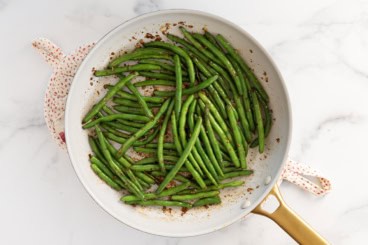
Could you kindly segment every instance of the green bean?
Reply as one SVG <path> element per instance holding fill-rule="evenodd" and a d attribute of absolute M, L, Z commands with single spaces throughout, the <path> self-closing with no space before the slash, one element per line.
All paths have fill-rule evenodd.
<path fill-rule="evenodd" d="M 251 147 L 249 148 L 254 148 L 258 146 L 259 146 L 258 137 L 256 138 L 251 142 L 249 146 Z"/>
<path fill-rule="evenodd" d="M 147 59 L 139 61 L 139 63 L 144 64 L 152 64 L 161 66 L 163 69 L 168 71 L 175 72 L 175 67 L 172 65 L 168 63 L 167 63 L 157 60 L 150 59 Z M 184 70 L 183 69 L 182 73 L 185 77 L 186 76 L 189 74 Z"/>
<path fill-rule="evenodd" d="M 114 105 L 116 106 L 113 106 L 116 111 L 120 113 L 126 113 L 138 115 L 143 115 L 144 117 L 145 113 L 143 110 L 144 109 L 134 107 L 130 107 L 118 105 Z"/>
<path fill-rule="evenodd" d="M 181 145 L 185 146 L 187 143 L 185 129 L 186 121 L 187 117 L 187 113 L 190 105 L 194 99 L 194 95 L 190 95 L 187 99 L 182 107 L 180 115 L 179 120 L 178 132 Z M 195 166 L 198 172 L 203 176 L 203 174 L 202 170 L 204 165 L 201 161 L 202 161 L 199 156 L 197 151 L 195 147 L 193 147 L 192 151 L 189 155 L 188 158 L 191 163 Z"/>
<path fill-rule="evenodd" d="M 139 48 L 141 49 L 137 49 L 130 53 L 126 54 L 123 55 L 116 58 L 109 63 L 108 67 L 115 67 L 122 63 L 126 61 L 133 60 L 144 57 L 148 56 L 154 58 L 151 56 L 156 55 L 158 55 L 163 57 L 167 56 L 168 57 L 169 52 L 166 50 L 159 48 Z"/>
<path fill-rule="evenodd" d="M 138 103 L 141 105 L 144 112 L 147 117 L 151 118 L 155 117 L 154 116 L 152 112 L 145 101 L 140 93 L 134 85 L 130 82 L 128 82 L 127 85 L 128 88 L 137 98 Z"/>
<path fill-rule="evenodd" d="M 181 108 L 182 100 L 182 82 L 181 65 L 180 60 L 178 55 L 175 55 L 174 58 L 175 69 L 176 79 L 176 90 L 174 91 L 173 92 L 175 96 L 175 104 L 174 102 L 175 112 L 176 118 L 179 118 Z"/>
<path fill-rule="evenodd" d="M 232 77 L 240 95 L 242 95 L 243 94 L 241 85 L 240 81 L 239 76 L 231 63 L 224 54 L 224 53 L 215 46 L 204 37 L 202 35 L 198 34 L 193 34 L 194 37 L 198 40 L 213 53 L 214 53 L 214 55 L 218 57 L 218 58 L 221 62 L 227 69 Z"/>
<path fill-rule="evenodd" d="M 199 138 L 196 142 L 195 148 L 194 147 L 193 150 L 194 153 L 194 149 L 196 150 L 196 154 L 193 155 L 197 157 L 196 158 L 197 162 L 200 163 L 201 168 L 202 168 L 206 175 L 211 181 L 214 185 L 217 185 L 218 177 L 218 175 L 210 160 L 204 150 L 201 144 L 200 143 Z"/>
<path fill-rule="evenodd" d="M 222 162 L 219 162 L 215 155 L 214 150 L 212 147 L 213 145 L 211 144 L 209 139 L 206 133 L 204 126 L 202 124 L 200 136 L 201 138 L 207 153 L 209 158 L 211 161 L 217 173 L 221 176 L 223 175 L 223 173 L 221 169 Z"/>
<path fill-rule="evenodd" d="M 100 124 L 104 127 L 106 125 L 113 129 L 117 130 L 123 130 L 127 132 L 134 133 L 138 131 L 139 129 L 134 127 L 119 123 L 120 122 L 106 122 L 102 124 Z M 116 134 L 113 132 L 108 131 L 116 136 L 126 138 L 123 136 L 119 136 L 121 135 Z M 130 138 L 130 135 L 129 136 Z"/>
<path fill-rule="evenodd" d="M 152 142 L 157 135 L 159 130 L 159 127 L 156 127 L 153 132 L 149 135 L 143 140 L 139 141 L 135 141 L 133 144 L 133 146 L 142 146 Z M 118 143 L 123 144 L 127 141 L 127 139 L 131 137 L 133 135 L 129 135 L 129 137 L 125 138 L 125 137 L 123 138 L 113 134 L 109 133 L 104 133 L 108 139 L 113 140 L 113 141 Z M 137 132 L 141 129 L 137 129 L 133 131 L 136 132 Z M 126 125 L 121 125 L 124 126 Z"/>
<path fill-rule="evenodd" d="M 180 141 L 178 130 L 176 117 L 174 111 L 171 116 L 172 136 L 173 134 L 174 143 L 179 154 L 182 154 L 183 150 L 182 144 Z M 189 169 L 196 169 L 191 173 L 195 176 L 197 176 L 197 180 L 197 181 L 201 182 L 201 178 L 198 177 L 199 175 L 202 176 L 203 174 L 202 170 L 201 169 L 198 164 L 193 157 L 192 154 L 189 153 L 188 158 L 189 160 L 185 163 L 188 168 L 187 164 L 188 165 L 192 165 L 192 167 L 189 166 Z M 194 164 L 194 168 L 193 166 Z"/>
<path fill-rule="evenodd" d="M 132 121 L 124 119 L 117 119 L 116 122 L 118 124 L 122 124 L 128 126 L 134 127 L 134 128 L 138 129 L 144 126 L 145 124 L 146 123 L 135 122 L 137 121 Z M 122 137 L 127 138 L 131 136 L 129 135 L 125 136 L 119 136 Z M 111 121 L 110 124 L 112 123 Z M 113 125 L 115 126 L 114 123 Z"/>
<path fill-rule="evenodd" d="M 272 124 L 272 115 L 270 110 L 266 102 L 261 99 L 260 100 L 260 105 L 261 105 L 265 116 L 264 129 L 264 137 L 266 138 L 269 134 Z"/>
<path fill-rule="evenodd" d="M 102 132 L 98 126 L 94 126 L 98 137 L 102 152 L 106 159 L 109 165 L 115 174 L 122 180 L 124 184 L 128 189 L 128 190 L 136 195 L 141 199 L 145 198 L 144 197 L 143 194 L 139 188 L 132 182 L 127 178 L 118 165 L 114 162 L 112 157 L 108 149 L 107 148 L 105 139 L 102 133 Z"/>
<path fill-rule="evenodd" d="M 101 127 L 105 129 L 106 131 L 122 138 L 129 138 L 130 136 L 130 135 L 125 133 L 118 130 L 113 127 L 112 127 L 105 123 L 101 124 Z M 115 126 L 115 123 L 112 124 Z M 120 127 L 120 124 L 119 125 Z"/>
<path fill-rule="evenodd" d="M 162 172 L 165 172 L 164 161 L 164 138 L 165 136 L 168 123 L 169 122 L 171 113 L 172 113 L 175 102 L 173 99 L 170 104 L 168 110 L 166 114 L 160 130 L 157 142 L 157 154 L 158 162 Z"/>
<path fill-rule="evenodd" d="M 130 168 L 131 166 L 130 162 L 127 160 L 122 156 L 123 157 L 121 157 L 117 159 L 116 159 L 119 164 L 120 165 L 124 167 L 125 168 Z M 107 148 L 111 155 L 112 155 L 116 154 L 116 150 L 117 151 L 111 143 L 106 139 L 105 140 L 106 148 Z"/>
<path fill-rule="evenodd" d="M 143 190 L 146 190 L 150 188 L 151 186 L 152 185 L 145 182 L 145 181 L 140 178 L 137 178 L 137 180 L 140 184 L 141 185 Z"/>
<path fill-rule="evenodd" d="M 202 93 L 198 93 L 199 96 L 201 100 L 199 103 L 203 108 L 203 103 L 200 102 L 204 102 L 205 104 L 209 109 L 211 113 L 214 117 L 220 126 L 223 131 L 226 135 L 226 136 L 232 145 L 233 141 L 233 140 L 230 132 L 224 120 L 216 108 L 213 104 L 205 94 L 201 92 Z"/>
<path fill-rule="evenodd" d="M 228 53 L 227 57 L 233 66 L 239 76 L 240 81 L 241 85 L 241 89 L 243 90 L 243 96 L 248 94 L 248 87 L 250 87 L 250 85 L 246 83 L 248 83 L 247 79 L 245 79 L 242 71 L 241 68 L 234 58 L 230 55 Z"/>
<path fill-rule="evenodd" d="M 190 184 L 190 182 L 187 182 L 182 184 L 165 190 L 160 193 L 161 194 L 149 193 L 145 194 L 145 199 L 147 200 L 151 199 L 155 199 L 172 195 L 177 193 L 188 188 Z M 124 195 L 120 200 L 125 202 L 138 201 L 139 201 L 139 198 L 133 195 Z"/>
<path fill-rule="evenodd" d="M 206 76 L 219 75 L 218 81 L 214 83 L 214 85 L 218 83 L 222 85 L 221 90 L 218 89 L 219 86 L 217 86 L 217 90 L 220 94 L 224 91 L 226 94 L 223 98 L 226 102 L 228 99 L 228 97 L 231 98 L 232 94 L 229 87 L 229 83 L 231 83 L 231 79 L 225 70 L 220 66 L 219 66 L 211 61 L 208 61 L 209 63 L 215 67 L 213 68 L 200 59 L 197 59 L 198 63 L 197 66 L 200 70 L 202 68 L 201 67 L 206 69 L 206 72 L 205 69 L 201 70 Z M 196 57 L 196 55 L 194 54 L 190 54 L 194 57 Z M 226 81 L 222 78 L 223 75 L 226 80 Z"/>
<path fill-rule="evenodd" d="M 139 73 L 140 76 L 144 76 L 145 77 L 158 79 L 167 80 L 175 81 L 176 79 L 176 77 L 172 75 L 160 73 L 151 72 L 141 71 Z"/>
<path fill-rule="evenodd" d="M 221 183 L 216 186 L 212 185 L 207 187 L 207 191 L 206 189 L 205 191 L 196 189 L 192 190 L 181 191 L 179 194 L 191 194 L 203 192 L 216 190 L 220 190 L 222 189 L 235 187 L 242 186 L 244 183 L 244 181 L 238 180 L 234 180 L 236 181 L 231 181 L 223 183 Z M 210 183 L 210 181 L 206 180 L 206 182 Z"/>
<path fill-rule="evenodd" d="M 124 106 L 137 108 L 141 108 L 140 104 L 135 101 L 133 101 L 126 99 L 118 98 L 114 97 L 116 98 L 113 98 L 113 102 L 117 104 L 119 106 Z M 146 103 L 148 107 L 159 107 L 162 105 L 155 103 L 150 103 L 148 102 Z"/>
<path fill-rule="evenodd" d="M 179 119 L 179 128 L 178 126 L 179 135 L 181 142 L 182 145 L 186 145 L 187 142 L 186 139 L 185 127 L 187 118 L 187 114 L 190 105 L 194 99 L 194 97 L 195 96 L 191 95 L 189 96 L 188 96 L 181 109 L 181 113 L 177 116 Z"/>
<path fill-rule="evenodd" d="M 192 151 L 193 151 L 193 154 L 194 160 L 198 163 L 205 174 L 212 182 L 212 183 L 217 184 L 216 177 L 217 177 L 216 172 L 213 174 L 211 174 L 213 169 L 212 165 L 206 157 L 203 148 L 201 147 L 199 139 L 196 140 L 195 146 Z M 189 127 L 191 131 L 194 129 L 194 111 L 196 107 L 196 100 L 194 100 L 190 105 L 189 107 L 188 120 Z M 182 120 L 182 125 L 185 125 L 185 120 Z M 184 136 L 184 143 L 186 143 L 186 140 Z M 212 167 L 211 171 L 207 170 Z M 184 134 L 185 136 L 185 132 L 184 130 Z"/>
<path fill-rule="evenodd" d="M 160 70 L 162 69 L 161 66 L 148 64 L 137 64 L 135 65 L 119 67 L 115 67 L 111 69 L 105 70 L 98 70 L 94 71 L 94 75 L 97 77 L 108 76 L 118 74 L 120 74 L 124 72 L 137 71 L 143 71 Z"/>
<path fill-rule="evenodd" d="M 244 148 L 245 158 L 247 156 L 248 152 L 248 143 L 246 139 L 245 138 L 244 134 L 241 134 L 242 138 L 242 140 Z"/>
<path fill-rule="evenodd" d="M 240 164 L 241 168 L 245 169 L 247 168 L 246 157 L 245 147 L 243 143 L 243 139 L 241 135 L 241 132 L 238 126 L 237 122 L 235 118 L 234 111 L 235 109 L 230 105 L 228 105 L 227 108 L 228 113 L 229 117 L 230 124 L 231 126 L 238 151 L 239 161 L 240 159 Z"/>
<path fill-rule="evenodd" d="M 157 149 L 141 147 L 134 147 L 134 150 L 137 152 L 145 153 L 149 153 L 154 154 L 152 153 L 157 153 Z M 167 150 L 163 150 L 163 152 L 166 156 L 167 155 L 177 156 L 177 152 L 175 151 Z"/>
<path fill-rule="evenodd" d="M 206 62 L 207 62 L 210 60 L 196 48 L 190 44 L 190 43 L 183 39 L 177 36 L 171 34 L 167 34 L 168 39 L 169 39 L 174 42 L 181 44 L 184 48 L 191 52 L 196 54 L 199 57 Z"/>
<path fill-rule="evenodd" d="M 176 148 L 174 144 L 173 143 L 169 143 L 165 142 L 163 144 L 163 149 L 174 150 L 176 150 Z M 151 144 L 146 144 L 145 147 L 148 148 L 156 148 L 158 147 L 158 143 L 149 143 Z M 169 114 L 169 118 L 170 118 L 170 114 L 172 113 L 166 113 Z M 162 126 L 161 127 L 162 129 Z"/>
<path fill-rule="evenodd" d="M 102 112 L 103 112 L 107 115 L 111 115 L 117 113 L 115 112 L 109 107 L 105 105 L 105 106 L 102 107 Z M 97 115 L 98 115 L 101 113 L 99 112 Z"/>
<path fill-rule="evenodd" d="M 179 27 L 179 28 L 183 34 L 186 39 L 188 39 L 191 44 L 206 56 L 211 60 L 216 61 L 217 59 L 215 55 L 206 49 L 195 39 L 193 37 L 184 27 Z"/>
<path fill-rule="evenodd" d="M 158 113 L 155 116 L 152 121 L 148 122 L 146 125 L 136 132 L 128 139 L 126 141 L 120 148 L 117 153 L 117 157 L 119 157 L 126 152 L 131 145 L 157 124 L 160 117 L 164 114 L 168 107 L 170 102 L 171 101 L 167 100 L 160 109 Z"/>
<path fill-rule="evenodd" d="M 145 139 L 141 141 L 137 141 L 133 143 L 133 146 L 140 146 L 145 145 L 152 142 L 156 137 L 159 132 L 160 128 L 161 127 L 156 127 L 153 132 L 153 133 L 146 137 Z"/>
<path fill-rule="evenodd" d="M 250 129 L 249 124 L 247 120 L 244 108 L 240 96 L 236 94 L 235 96 L 234 94 L 234 98 L 238 115 L 240 119 L 241 125 L 244 132 L 245 137 L 247 141 L 248 142 L 250 142 L 252 137 L 252 135 Z"/>
<path fill-rule="evenodd" d="M 114 158 L 113 159 L 114 163 L 118 166 L 119 166 L 121 170 L 123 170 L 126 175 L 132 182 L 133 183 L 137 186 L 140 191 L 143 191 L 143 187 L 140 182 L 132 171 L 131 169 L 125 167 L 122 163 L 118 161 Z"/>
<path fill-rule="evenodd" d="M 147 64 L 160 66 L 161 68 L 169 71 L 173 71 L 174 72 L 175 70 L 173 66 L 169 64 L 158 60 L 150 59 L 144 59 L 139 61 L 140 64 Z"/>
<path fill-rule="evenodd" d="M 221 200 L 219 196 L 215 196 L 213 197 L 209 197 L 200 199 L 196 201 L 193 205 L 193 207 L 198 207 L 208 205 L 220 204 L 221 202 Z"/>
<path fill-rule="evenodd" d="M 231 165 L 231 162 L 227 161 L 223 161 L 223 168 L 228 167 Z"/>
<path fill-rule="evenodd" d="M 216 107 L 220 113 L 222 117 L 226 119 L 227 117 L 227 115 L 224 103 L 219 95 L 219 94 L 215 88 L 214 89 L 213 85 L 212 85 L 207 88 L 215 103 Z"/>
<path fill-rule="evenodd" d="M 139 165 L 150 164 L 158 162 L 158 158 L 156 157 L 149 157 L 142 159 L 136 162 L 135 161 L 135 165 Z M 169 161 L 176 162 L 180 159 L 176 156 L 164 156 L 165 161 Z"/>
<path fill-rule="evenodd" d="M 134 86 L 138 87 L 147 86 L 153 86 L 157 85 L 164 86 L 170 86 L 174 87 L 175 86 L 175 82 L 174 81 L 166 80 L 144 80 L 146 81 L 142 81 L 134 83 Z"/>
<path fill-rule="evenodd" d="M 148 117 L 140 115 L 128 114 L 112 114 L 114 115 L 110 115 L 99 118 L 84 125 L 83 126 L 82 128 L 85 129 L 90 128 L 100 123 L 105 122 L 109 122 L 118 119 L 122 119 L 135 120 L 143 122 L 149 122 L 150 120 Z"/>
<path fill-rule="evenodd" d="M 253 119 L 253 115 L 252 113 L 250 101 L 249 97 L 244 94 L 242 98 L 243 98 L 243 102 L 246 115 L 247 120 L 249 125 L 249 129 L 253 132 L 255 129 L 255 124 Z"/>
<path fill-rule="evenodd" d="M 171 200 L 180 201 L 184 201 L 198 199 L 207 197 L 211 197 L 219 195 L 219 191 L 210 191 L 206 192 L 202 192 L 194 194 L 178 195 L 173 195 L 171 196 Z"/>
<path fill-rule="evenodd" d="M 119 91 L 115 94 L 124 99 L 132 100 L 133 101 L 137 101 L 137 98 L 133 95 L 125 91 Z M 156 97 L 146 96 L 142 96 L 145 101 L 148 102 L 159 104 L 163 103 L 165 100 L 164 98 Z M 134 86 L 136 84 L 135 82 Z M 109 88 L 111 87 L 109 86 L 108 86 Z"/>
<path fill-rule="evenodd" d="M 160 170 L 160 166 L 156 164 L 143 164 L 145 165 L 139 164 L 133 164 L 135 165 L 131 166 L 131 170 L 135 171 L 136 172 L 145 172 L 158 171 Z M 174 168 L 175 166 L 176 165 L 172 165 L 168 164 L 169 165 L 165 165 L 165 170 L 170 170 Z M 185 167 L 181 167 L 179 170 L 179 172 L 189 172 L 189 170 Z"/>
<path fill-rule="evenodd" d="M 264 137 L 265 137 L 263 124 L 260 106 L 258 101 L 257 94 L 253 91 L 252 90 L 251 97 L 253 105 L 254 112 L 256 120 L 257 130 L 258 135 L 259 151 L 261 153 L 263 153 L 264 149 Z"/>
<path fill-rule="evenodd" d="M 213 85 L 216 90 L 222 99 L 223 101 L 224 99 L 225 103 L 231 103 L 229 99 L 229 97 L 227 93 L 221 86 L 222 86 L 219 82 L 215 82 L 214 84 L 213 82 Z M 220 78 L 217 80 L 220 81 Z"/>
<path fill-rule="evenodd" d="M 120 79 L 118 83 L 116 83 L 112 89 L 110 89 L 102 99 L 92 107 L 92 108 L 86 115 L 83 119 L 82 122 L 85 122 L 83 123 L 90 121 L 101 109 L 106 103 L 108 101 L 122 88 L 126 85 L 125 84 L 138 75 L 135 73 L 133 74 L 131 74 L 126 77 Z"/>
<path fill-rule="evenodd" d="M 226 153 L 221 150 L 221 154 L 222 156 L 225 161 L 231 161 L 231 159 Z M 224 149 L 222 150 L 226 151 L 226 148 L 221 144 L 218 145 L 223 146 Z"/>
<path fill-rule="evenodd" d="M 133 205 L 150 206 L 176 206 L 188 208 L 190 208 L 193 206 L 189 203 L 182 202 L 176 201 L 175 201 L 157 200 L 150 200 L 146 201 L 138 201 L 126 202 L 129 204 Z"/>
<path fill-rule="evenodd" d="M 175 166 L 166 176 L 162 183 L 158 187 L 156 192 L 159 193 L 163 191 L 163 190 L 167 185 L 175 176 L 179 170 L 183 165 L 192 149 L 198 137 L 200 131 L 200 127 L 202 123 L 202 119 L 200 118 L 199 117 L 196 123 L 190 139 L 186 145 L 178 161 Z"/>
<path fill-rule="evenodd" d="M 232 79 L 231 77 L 226 70 L 222 67 L 211 61 L 208 62 L 209 66 L 217 73 L 223 77 L 224 81 L 226 81 L 228 85 L 226 86 L 230 86 L 232 83 Z M 237 93 L 237 90 L 232 90 L 233 93 Z"/>
<path fill-rule="evenodd" d="M 94 155 L 98 158 L 104 160 L 104 158 L 100 150 L 99 149 L 95 140 L 92 136 L 88 136 L 88 141 Z"/>
<path fill-rule="evenodd" d="M 223 177 L 221 178 L 224 179 L 232 178 L 234 177 L 247 176 L 251 175 L 253 172 L 253 170 L 241 170 L 243 171 L 239 171 L 233 172 L 225 173 Z"/>
<path fill-rule="evenodd" d="M 115 181 L 110 178 L 95 164 L 91 164 L 91 167 L 92 169 L 98 177 L 102 180 L 108 185 L 112 188 L 118 191 L 122 190 L 121 189 L 121 188 Z"/>
<path fill-rule="evenodd" d="M 182 89 L 182 95 L 190 95 L 195 93 L 199 91 L 208 87 L 209 86 L 219 78 L 217 77 L 219 76 L 215 75 L 200 83 L 196 86 L 191 87 L 186 89 Z M 173 96 L 175 95 L 175 91 L 154 91 L 154 94 L 158 96 L 166 97 Z"/>
<path fill-rule="evenodd" d="M 223 49 L 216 40 L 216 39 L 213 35 L 213 34 L 207 31 L 205 31 L 204 35 L 208 40 L 209 41 L 220 50 L 224 50 Z"/>
<path fill-rule="evenodd" d="M 241 186 L 246 182 L 239 180 L 234 180 L 236 181 L 231 181 L 219 184 L 220 185 L 216 187 L 219 189 L 221 189 L 235 187 Z M 215 186 L 212 188 L 216 188 Z"/>
<path fill-rule="evenodd" d="M 107 176 L 112 180 L 118 184 L 120 186 L 125 188 L 125 186 L 118 178 L 108 167 L 108 166 L 97 158 L 93 156 L 90 159 L 91 164 L 98 166 L 99 169 Z"/>
<path fill-rule="evenodd" d="M 125 172 L 131 181 L 141 190 L 143 189 L 142 186 L 132 171 L 129 169 L 131 166 L 130 162 L 123 157 L 121 157 L 117 159 L 115 159 L 112 157 L 113 160 L 116 164 L 121 166 L 121 167 Z M 117 150 L 113 147 L 107 139 L 105 139 L 106 148 L 107 148 L 111 155 L 115 155 Z"/>
<path fill-rule="evenodd" d="M 246 75 L 249 80 L 265 101 L 268 102 L 269 98 L 266 92 L 258 79 L 254 74 L 250 68 L 244 61 L 232 46 L 221 34 L 217 34 L 216 38 L 219 42 L 228 52 L 238 63 Z"/>
<path fill-rule="evenodd" d="M 192 103 L 190 105 L 188 111 L 188 124 L 191 132 L 194 128 L 194 115 L 197 103 L 197 101 L 195 98 Z"/>
<path fill-rule="evenodd" d="M 212 143 L 211 145 L 213 148 L 214 153 L 219 164 L 221 164 L 223 161 L 223 159 L 218 141 L 216 137 L 213 129 L 209 119 L 207 115 L 205 117 L 205 127 L 207 131 L 208 137 L 208 138 Z"/>
<path fill-rule="evenodd" d="M 239 169 L 235 167 L 227 167 L 223 169 L 224 173 L 235 172 L 239 171 Z"/>
<path fill-rule="evenodd" d="M 142 172 L 135 172 L 135 174 L 138 178 L 142 180 L 146 183 L 150 185 L 155 184 L 155 180 L 153 178 L 146 174 Z"/>
<path fill-rule="evenodd" d="M 222 97 L 227 103 L 228 100 L 230 104 L 230 102 L 227 97 L 227 96 L 222 88 L 218 86 L 218 82 L 217 81 L 215 82 L 207 88 L 209 91 L 213 96 L 216 104 L 220 112 L 225 119 L 227 116 L 227 114 L 225 110 L 225 106 L 223 102 L 220 97 L 220 93 Z M 206 68 L 204 64 L 195 57 L 193 58 L 192 59 L 195 64 L 196 64 L 199 69 L 206 77 L 210 77 L 211 75 L 210 71 Z M 216 85 L 217 83 L 217 87 Z"/>
<path fill-rule="evenodd" d="M 197 151 L 193 151 L 194 154 L 198 162 L 208 178 L 210 179 L 212 183 L 217 184 L 217 182 L 213 175 L 208 169 L 206 166 L 205 162 L 208 163 L 208 159 L 204 157 L 207 157 L 205 156 L 200 156 L 202 151 L 204 151 L 201 147 L 199 139 L 198 138 L 196 142 L 196 146 L 194 149 Z M 197 100 L 194 100 L 191 104 L 189 109 L 188 112 L 188 121 L 189 127 L 191 131 L 194 129 L 194 113 L 196 106 Z M 216 173 L 214 173 L 215 177 L 217 177 Z M 203 126 L 202 124 L 201 129 Z M 210 169 L 213 170 L 213 169 L 214 168 Z"/>
<path fill-rule="evenodd" d="M 226 149 L 230 156 L 233 163 L 236 167 L 240 167 L 240 163 L 235 151 L 228 138 L 224 132 L 211 114 L 208 113 L 208 116 L 212 126 L 215 131 L 216 131 L 220 138 L 226 148 Z"/>
<path fill-rule="evenodd" d="M 142 172 L 145 171 L 155 171 L 160 170 L 160 166 L 158 165 L 146 164 L 144 165 L 135 165 L 131 166 L 131 170 L 136 171 Z"/>
<path fill-rule="evenodd" d="M 157 41 L 153 41 L 153 42 L 146 43 L 145 46 L 150 47 L 150 46 L 159 47 L 163 48 L 168 49 L 184 58 L 186 62 L 189 75 L 189 79 L 191 84 L 194 84 L 195 80 L 194 66 L 189 56 L 186 51 L 185 51 L 179 47 L 171 44 Z"/>
<path fill-rule="evenodd" d="M 190 180 L 179 174 L 177 174 L 174 178 L 174 180 L 184 183 L 191 183 L 189 184 L 193 186 L 193 185 L 198 186 L 196 185 Z M 167 174 L 157 171 L 152 171 L 151 174 L 156 177 L 165 177 L 166 175 Z"/>

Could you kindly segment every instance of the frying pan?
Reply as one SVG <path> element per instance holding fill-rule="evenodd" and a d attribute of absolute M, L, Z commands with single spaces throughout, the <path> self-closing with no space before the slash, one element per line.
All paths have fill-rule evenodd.
<path fill-rule="evenodd" d="M 251 212 L 269 217 L 277 223 L 297 241 L 306 244 L 326 244 L 327 242 L 293 212 L 283 201 L 276 184 L 285 163 L 291 138 L 291 110 L 287 92 L 282 77 L 271 58 L 256 40 L 243 30 L 234 24 L 217 16 L 202 12 L 190 10 L 164 10 L 142 15 L 123 23 L 111 31 L 100 40 L 85 59 L 77 71 L 68 96 L 65 121 L 66 139 L 69 155 L 74 168 L 81 182 L 92 197 L 104 210 L 120 221 L 136 229 L 153 234 L 172 237 L 183 237 L 199 235 L 215 231 L 227 226 Z M 179 209 L 163 209 L 159 207 L 134 207 L 124 204 L 119 201 L 121 194 L 113 190 L 106 185 L 94 174 L 90 168 L 88 155 L 91 153 L 87 137 L 88 132 L 81 129 L 81 122 L 82 118 L 94 102 L 103 95 L 103 85 L 109 81 L 105 78 L 94 80 L 92 73 L 94 69 L 100 69 L 107 64 L 112 55 L 116 55 L 119 50 L 127 51 L 132 50 L 139 40 L 150 41 L 146 37 L 147 32 L 154 35 L 164 32 L 180 35 L 177 25 L 184 25 L 192 31 L 201 31 L 205 28 L 214 33 L 220 33 L 230 40 L 261 80 L 270 97 L 270 104 L 275 118 L 271 132 L 266 141 L 265 153 L 261 155 L 254 149 L 248 156 L 249 167 L 255 171 L 253 175 L 245 178 L 246 184 L 240 188 L 227 189 L 221 192 L 223 204 L 204 208 L 192 209 L 185 213 Z M 280 204 L 274 212 L 268 212 L 262 208 L 262 204 L 271 195 L 275 196 Z"/>

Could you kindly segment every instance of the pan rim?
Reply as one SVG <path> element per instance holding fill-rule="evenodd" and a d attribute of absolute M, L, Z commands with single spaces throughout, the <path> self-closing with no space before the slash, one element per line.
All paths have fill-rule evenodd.
<path fill-rule="evenodd" d="M 215 227 L 209 227 L 196 232 L 184 233 L 168 233 L 164 231 L 160 232 L 151 231 L 133 224 L 126 220 L 123 220 L 115 216 L 93 192 L 92 188 L 85 184 L 81 175 L 81 174 L 73 163 L 77 162 L 72 154 L 68 154 L 73 168 L 77 175 L 79 180 L 89 195 L 103 210 L 120 222 L 137 230 L 150 234 L 168 237 L 189 237 L 207 234 L 221 229 L 234 223 L 251 212 L 259 204 L 260 204 L 269 193 L 276 183 L 282 171 L 287 159 L 291 140 L 292 126 L 291 107 L 289 95 L 283 78 L 277 66 L 269 54 L 258 41 L 243 29 L 234 23 L 219 16 L 202 11 L 187 9 L 166 9 L 147 13 L 135 17 L 123 22 L 109 31 L 99 39 L 80 65 L 74 77 L 73 81 L 77 79 L 83 69 L 89 58 L 93 56 L 95 52 L 102 43 L 106 39 L 113 35 L 117 31 L 125 26 L 144 18 L 148 18 L 158 15 L 162 15 L 175 13 L 186 14 L 193 14 L 214 19 L 222 22 L 232 27 L 247 37 L 260 49 L 271 64 L 280 80 L 280 85 L 285 94 L 286 103 L 288 118 L 288 134 L 284 141 L 285 149 L 282 159 L 283 159 L 276 174 L 272 179 L 265 190 L 256 201 L 252 202 L 248 208 L 235 217 L 222 224 Z M 65 117 L 65 132 L 66 140 L 68 143 L 69 135 L 68 124 L 67 124 L 69 117 L 69 108 L 72 106 L 70 101 L 73 93 L 74 82 L 72 82 L 66 104 Z M 67 148 L 68 152 L 72 152 L 69 145 L 67 143 Z"/>

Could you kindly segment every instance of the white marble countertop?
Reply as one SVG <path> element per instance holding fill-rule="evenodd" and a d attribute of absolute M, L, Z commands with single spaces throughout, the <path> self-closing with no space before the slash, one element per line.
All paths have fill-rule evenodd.
<path fill-rule="evenodd" d="M 172 8 L 192 8 L 220 15 L 240 25 L 252 35 L 266 48 L 278 65 L 285 79 L 292 103 L 294 124 L 290 156 L 324 172 L 333 182 L 333 191 L 325 197 L 315 197 L 288 183 L 282 184 L 281 190 L 287 203 L 319 232 L 334 244 L 367 244 L 368 222 L 368 196 L 365 182 L 368 177 L 367 145 L 368 133 L 368 72 L 367 65 L 368 43 L 368 1 L 326 0 L 293 1 L 289 0 L 233 1 L 214 0 L 204 1 L 135 0 L 131 1 L 54 1 L 47 0 L 20 1 L 0 0 L 0 17 L 1 43 L 0 48 L 1 86 L 0 95 L 2 102 L 0 106 L 0 194 L 0 244 L 182 244 L 291 244 L 295 243 L 275 223 L 263 217 L 252 215 L 218 232 L 198 237 L 182 239 L 160 237 L 139 232 L 120 223 L 105 212 L 92 200 L 78 180 L 66 153 L 58 149 L 48 132 L 43 117 L 43 97 L 51 70 L 30 44 L 32 40 L 41 36 L 49 38 L 69 52 L 81 44 L 97 40 L 109 30 L 125 20 L 148 11 Z"/>

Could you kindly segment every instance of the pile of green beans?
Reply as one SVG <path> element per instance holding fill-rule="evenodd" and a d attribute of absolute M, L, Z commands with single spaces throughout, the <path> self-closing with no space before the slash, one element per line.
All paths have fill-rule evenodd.
<path fill-rule="evenodd" d="M 252 175 L 253 171 L 248 168 L 247 157 L 249 147 L 258 147 L 259 153 L 263 153 L 265 148 L 265 139 L 271 130 L 272 122 L 272 112 L 269 105 L 269 96 L 252 70 L 235 49 L 221 34 L 202 33 L 192 33 L 180 26 L 184 38 L 167 34 L 168 41 L 155 41 L 144 44 L 144 46 L 111 61 L 105 69 L 95 71 L 94 76 L 112 76 L 119 79 L 115 84 L 105 86 L 108 92 L 90 110 L 82 120 L 82 128 L 90 130 L 89 141 L 92 152 L 90 156 L 91 169 L 109 186 L 118 191 L 124 190 L 121 201 L 129 205 L 156 206 L 176 206 L 188 208 L 221 203 L 220 189 L 244 186 L 244 181 L 228 179 Z M 155 86 L 154 96 L 143 96 L 138 89 L 145 86 Z M 143 156 L 141 160 L 133 160 L 129 151 L 134 151 Z M 161 86 L 175 88 L 169 91 L 158 90 Z M 136 77 L 144 77 L 145 80 L 135 81 Z"/>

